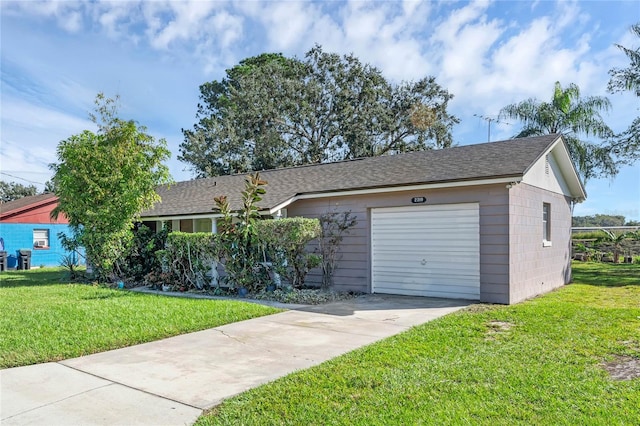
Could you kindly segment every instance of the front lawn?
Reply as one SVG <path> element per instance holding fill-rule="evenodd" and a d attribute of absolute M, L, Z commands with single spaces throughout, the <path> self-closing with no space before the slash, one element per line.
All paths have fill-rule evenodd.
<path fill-rule="evenodd" d="M 58 360 L 104 351 L 214 327 L 251 318 L 276 313 L 278 309 L 237 301 L 184 299 L 142 294 L 90 285 L 64 283 L 64 271 L 51 269 L 4 272 L 0 274 L 0 368 L 4 368 Z"/>
<path fill-rule="evenodd" d="M 477 305 L 335 359 L 313 368 L 296 373 L 228 400 L 200 419 L 197 424 L 308 424 L 312 425 L 347 424 L 363 425 L 378 424 L 490 424 L 494 425 L 533 424 L 636 425 L 640 423 L 640 378 L 614 380 L 604 368 L 605 364 L 623 367 L 627 361 L 626 378 L 632 377 L 640 364 L 640 266 L 633 265 L 574 264 L 574 284 L 538 298 L 512 306 Z"/>

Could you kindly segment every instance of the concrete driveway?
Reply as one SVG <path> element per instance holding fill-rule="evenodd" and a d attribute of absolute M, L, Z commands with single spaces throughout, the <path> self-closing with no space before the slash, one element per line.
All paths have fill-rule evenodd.
<path fill-rule="evenodd" d="M 300 369 L 304 369 L 460 309 L 472 303 L 468 301 L 399 296 L 367 295 L 347 301 L 318 306 L 310 306 L 153 342 L 58 362 L 0 370 L 0 424 L 7 425 L 178 425 L 192 424 L 204 410 L 219 404 L 222 400 Z"/>

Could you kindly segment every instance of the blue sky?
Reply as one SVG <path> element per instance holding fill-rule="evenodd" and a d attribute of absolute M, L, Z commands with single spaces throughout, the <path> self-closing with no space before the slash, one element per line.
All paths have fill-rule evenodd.
<path fill-rule="evenodd" d="M 41 185 L 51 177 L 47 164 L 54 162 L 58 142 L 85 129 L 95 130 L 87 118 L 97 92 L 121 96 L 121 116 L 146 125 L 153 136 L 165 138 L 173 155 L 169 165 L 175 181 L 191 179 L 189 167 L 176 159 L 182 138 L 181 129 L 194 126 L 200 84 L 224 77 L 224 71 L 247 57 L 270 51 L 301 57 L 317 42 L 328 52 L 351 53 L 380 69 L 391 81 L 415 80 L 431 74 L 455 96 L 450 110 L 462 120 L 453 131 L 455 143 L 463 145 L 487 141 L 487 122 L 474 115 L 495 118 L 503 106 L 532 97 L 548 101 L 555 81 L 578 84 L 584 96 L 608 95 L 614 107 L 604 118 L 615 131 L 622 131 L 640 112 L 638 99 L 629 94 L 606 94 L 609 68 L 627 66 L 627 59 L 613 44 L 638 47 L 628 27 L 640 20 L 640 3 L 634 1 L 593 1 L 403 2 L 213 1 L 26 1 L 1 1 L 0 179 Z M 575 208 L 576 216 L 600 213 L 624 215 L 628 220 L 640 220 L 640 164 L 624 167 L 616 179 L 587 181 L 588 200 Z M 518 124 L 493 123 L 491 127 L 491 140 L 507 139 L 519 131 Z"/>

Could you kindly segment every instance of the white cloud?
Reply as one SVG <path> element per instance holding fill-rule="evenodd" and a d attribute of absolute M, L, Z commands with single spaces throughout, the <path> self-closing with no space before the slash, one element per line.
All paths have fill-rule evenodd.
<path fill-rule="evenodd" d="M 3 2 L 3 8 L 6 13 L 19 15 L 24 13 L 42 17 L 49 17 L 54 18 L 59 26 L 66 31 L 72 33 L 78 33 L 83 27 L 83 3 L 76 1 L 68 1 L 45 0 L 41 1 L 17 1 Z"/>
<path fill-rule="evenodd" d="M 139 2 L 131 0 L 127 1 L 100 0 L 96 5 L 92 13 L 94 22 L 98 22 L 109 38 L 119 39 L 126 37 L 136 42 L 139 38 L 134 32 L 130 31 L 130 27 L 137 20 L 141 19 Z"/>
<path fill-rule="evenodd" d="M 167 49 L 173 42 L 181 40 L 183 41 L 198 40 L 206 30 L 205 23 L 210 13 L 216 6 L 215 2 L 192 1 L 174 2 L 169 3 L 169 10 L 162 8 L 162 13 L 171 15 L 166 25 L 160 24 L 155 32 L 150 32 L 150 42 L 152 47 L 159 49 Z M 154 24 L 163 21 L 153 19 Z"/>
<path fill-rule="evenodd" d="M 608 95 L 615 106 L 607 118 L 616 130 L 623 130 L 637 113 L 637 99 L 627 94 L 606 94 L 607 72 L 613 66 L 626 66 L 629 60 L 611 43 L 638 46 L 637 38 L 628 31 L 629 23 L 613 22 L 609 10 L 636 10 L 620 1 L 603 8 L 586 2 L 439 2 L 406 0 L 390 2 L 258 1 L 183 1 L 100 0 L 92 2 L 54 1 L 1 2 L 4 38 L 12 25 L 20 30 L 20 43 L 4 44 L 2 51 L 3 70 L 2 159 L 30 167 L 42 166 L 58 141 L 76 132 L 73 115 L 60 113 L 52 106 L 84 116 L 97 90 L 122 94 L 130 114 L 151 128 L 167 135 L 174 152 L 181 138 L 179 128 L 191 126 L 197 103 L 197 86 L 207 80 L 221 78 L 225 70 L 246 57 L 273 51 L 300 57 L 317 42 L 328 52 L 352 53 L 362 61 L 380 68 L 385 77 L 395 82 L 435 75 L 438 82 L 456 96 L 449 109 L 463 120 L 453 131 L 458 142 L 477 142 L 486 138 L 487 122 L 472 117 L 474 113 L 495 117 L 502 106 L 531 97 L 548 100 L 555 81 L 578 84 L 584 95 Z M 514 135 L 515 126 L 492 122 L 492 139 Z M 32 143 L 36 156 L 26 158 L 19 147 Z M 8 94 L 24 99 L 25 105 L 4 102 Z M 172 159 L 172 169 L 184 167 Z M 629 14 L 620 14 L 621 19 L 629 19 Z"/>

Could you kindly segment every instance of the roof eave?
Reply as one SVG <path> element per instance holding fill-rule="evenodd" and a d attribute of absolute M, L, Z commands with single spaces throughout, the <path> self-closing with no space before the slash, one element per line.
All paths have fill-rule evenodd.
<path fill-rule="evenodd" d="M 23 213 L 28 211 L 49 205 L 54 204 L 58 202 L 58 197 L 54 197 L 56 198 L 51 198 L 31 204 L 0 213 L 0 220 L 6 219 Z"/>
<path fill-rule="evenodd" d="M 285 208 L 294 202 L 300 200 L 343 196 L 360 195 L 418 190 L 436 189 L 498 184 L 505 183 L 517 183 L 521 182 L 523 178 L 522 174 L 507 175 L 483 178 L 484 179 L 471 179 L 409 184 L 389 186 L 380 186 L 367 188 L 340 190 L 297 194 L 294 196 L 275 205 L 268 210 L 271 214 L 275 213 L 279 210 Z"/>
<path fill-rule="evenodd" d="M 558 139 L 553 143 L 547 151 L 542 154 L 545 155 L 555 150 L 560 149 L 562 154 L 555 157 L 560 164 L 561 169 L 567 173 L 564 177 L 572 193 L 571 195 L 574 202 L 580 203 L 586 200 L 587 196 L 586 190 L 582 181 L 572 160 L 565 140 L 563 136 L 559 135 Z"/>

